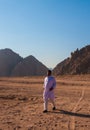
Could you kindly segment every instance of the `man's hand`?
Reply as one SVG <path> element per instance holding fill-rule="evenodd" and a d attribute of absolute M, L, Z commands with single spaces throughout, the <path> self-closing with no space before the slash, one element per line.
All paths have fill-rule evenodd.
<path fill-rule="evenodd" d="M 52 87 L 48 90 L 51 91 L 53 90 L 53 87 Z"/>

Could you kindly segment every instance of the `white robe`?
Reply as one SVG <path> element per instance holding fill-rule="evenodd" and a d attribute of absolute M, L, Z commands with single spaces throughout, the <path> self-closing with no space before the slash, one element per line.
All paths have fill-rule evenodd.
<path fill-rule="evenodd" d="M 44 80 L 44 84 L 43 88 L 44 86 L 43 99 L 45 100 L 52 99 L 53 101 L 54 97 L 54 89 L 56 86 L 56 82 L 54 77 L 52 76 L 47 76 Z M 50 91 L 50 88 L 53 87 L 53 90 Z"/>

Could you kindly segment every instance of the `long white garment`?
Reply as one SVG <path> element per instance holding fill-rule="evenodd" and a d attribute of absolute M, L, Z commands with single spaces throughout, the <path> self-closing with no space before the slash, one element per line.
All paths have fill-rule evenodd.
<path fill-rule="evenodd" d="M 53 99 L 54 99 L 54 89 L 56 86 L 56 82 L 54 77 L 52 76 L 47 76 L 44 80 L 44 87 L 43 85 L 44 89 L 43 96 L 44 100 L 48 100 L 48 98 Z M 53 90 L 50 91 L 50 88 L 53 87 Z"/>

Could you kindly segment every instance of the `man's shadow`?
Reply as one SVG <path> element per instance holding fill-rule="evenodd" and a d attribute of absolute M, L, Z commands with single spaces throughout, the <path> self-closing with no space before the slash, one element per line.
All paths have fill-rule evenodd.
<path fill-rule="evenodd" d="M 85 114 L 73 112 L 68 111 L 64 110 L 60 110 L 56 109 L 59 111 L 53 111 L 52 113 L 65 114 L 67 115 L 80 117 L 86 118 L 90 118 L 90 115 L 89 114 Z"/>

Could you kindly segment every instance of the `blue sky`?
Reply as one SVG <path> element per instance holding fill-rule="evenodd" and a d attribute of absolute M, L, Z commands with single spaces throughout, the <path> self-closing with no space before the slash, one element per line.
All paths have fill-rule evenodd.
<path fill-rule="evenodd" d="M 32 55 L 34 56 L 40 61 L 48 67 L 54 68 L 52 67 L 54 67 L 59 63 L 66 58 L 70 56 L 70 53 L 79 48 L 79 49 L 89 44 L 90 44 L 90 0 L 0 0 L 0 49 L 9 48 L 11 49 L 23 57 L 28 57 L 26 56 Z"/>

